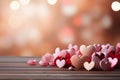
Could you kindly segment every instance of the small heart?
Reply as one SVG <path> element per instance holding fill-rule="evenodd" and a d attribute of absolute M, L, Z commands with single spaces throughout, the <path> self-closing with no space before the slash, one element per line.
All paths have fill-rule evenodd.
<path fill-rule="evenodd" d="M 95 55 L 101 60 L 106 57 L 105 56 L 102 52 L 96 52 L 96 54 Z"/>
<path fill-rule="evenodd" d="M 68 49 L 67 52 L 71 55 L 69 56 L 73 56 L 75 53 L 75 49 L 73 48 Z"/>
<path fill-rule="evenodd" d="M 62 60 L 57 59 L 56 61 L 56 65 L 60 68 L 63 68 L 65 66 L 66 62 L 63 58 Z"/>
<path fill-rule="evenodd" d="M 100 62 L 100 66 L 102 70 L 110 70 L 111 65 L 108 59 L 106 58 L 102 59 Z"/>
<path fill-rule="evenodd" d="M 99 64 L 100 62 L 100 58 L 94 54 L 92 57 L 92 61 L 96 62 L 95 63 L 95 69 L 101 69 Z"/>
<path fill-rule="evenodd" d="M 48 66 L 48 63 L 43 61 L 39 61 L 39 65 L 42 66 Z"/>
<path fill-rule="evenodd" d="M 100 44 L 94 44 L 94 45 L 96 52 L 97 52 L 101 51 L 101 47 L 102 48 Z"/>
<path fill-rule="evenodd" d="M 107 56 L 109 52 L 110 54 L 111 51 L 115 51 L 115 47 L 109 44 L 102 46 L 101 52 L 104 53 L 105 56 Z"/>
<path fill-rule="evenodd" d="M 117 65 L 118 61 L 118 59 L 117 58 L 113 58 L 113 60 L 110 56 L 108 59 L 111 64 L 111 68 L 113 68 Z"/>
<path fill-rule="evenodd" d="M 73 55 L 70 60 L 71 60 L 71 64 L 76 68 L 79 69 L 83 67 L 83 64 L 86 60 L 87 62 L 88 56 L 81 56 L 81 57 L 78 55 Z"/>
<path fill-rule="evenodd" d="M 94 46 L 92 45 L 87 46 L 85 45 L 81 45 L 80 48 L 80 52 L 84 55 L 90 56 L 95 50 Z"/>
<path fill-rule="evenodd" d="M 33 60 L 28 60 L 27 64 L 28 63 L 30 65 L 36 65 L 37 64 L 37 60 L 35 59 Z"/>
<path fill-rule="evenodd" d="M 89 62 L 91 63 L 85 62 L 84 63 L 84 68 L 89 71 L 93 69 L 95 65 L 95 62 L 93 61 Z"/>

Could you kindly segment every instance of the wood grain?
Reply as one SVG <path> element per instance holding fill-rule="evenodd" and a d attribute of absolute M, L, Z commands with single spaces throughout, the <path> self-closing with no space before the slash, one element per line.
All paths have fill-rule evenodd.
<path fill-rule="evenodd" d="M 120 69 L 116 69 L 113 71 L 85 71 L 84 69 L 77 71 L 79 70 L 72 71 L 68 71 L 66 68 L 60 69 L 56 67 L 46 66 L 48 67 L 42 67 L 38 64 L 34 66 L 30 66 L 27 64 L 27 60 L 32 59 L 37 59 L 38 62 L 40 59 L 41 58 L 27 57 L 0 57 L 0 79 L 3 80 L 119 80 L 120 78 Z"/>

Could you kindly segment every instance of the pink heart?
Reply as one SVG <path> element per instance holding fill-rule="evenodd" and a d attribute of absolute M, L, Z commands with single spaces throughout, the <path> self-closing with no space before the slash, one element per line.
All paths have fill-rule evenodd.
<path fill-rule="evenodd" d="M 103 45 L 101 50 L 102 54 L 103 52 L 105 56 L 107 56 L 109 52 L 110 54 L 111 51 L 115 51 L 115 47 L 109 44 L 105 45 Z"/>
<path fill-rule="evenodd" d="M 81 45 L 80 48 L 80 52 L 84 55 L 90 56 L 95 50 L 94 46 L 92 45 L 87 46 L 85 45 Z"/>
<path fill-rule="evenodd" d="M 35 59 L 33 60 L 28 60 L 27 64 L 28 63 L 30 65 L 36 65 L 37 64 L 37 60 Z"/>
<path fill-rule="evenodd" d="M 42 66 L 48 66 L 48 63 L 43 61 L 39 61 L 39 65 Z"/>
<path fill-rule="evenodd" d="M 117 58 L 113 58 L 113 60 L 110 56 L 108 59 L 111 64 L 111 68 L 113 68 L 117 65 L 118 61 L 118 59 Z"/>
<path fill-rule="evenodd" d="M 101 51 L 101 47 L 102 48 L 100 44 L 94 44 L 94 45 L 96 52 L 97 52 Z"/>
<path fill-rule="evenodd" d="M 95 62 L 93 61 L 89 62 L 91 63 L 87 62 L 84 62 L 84 68 L 89 71 L 93 69 L 95 65 Z"/>
<path fill-rule="evenodd" d="M 73 48 L 68 49 L 67 52 L 71 55 L 69 56 L 73 56 L 75 53 L 75 49 Z"/>
<path fill-rule="evenodd" d="M 63 58 L 62 60 L 57 59 L 56 62 L 57 67 L 62 68 L 65 66 L 66 62 Z"/>

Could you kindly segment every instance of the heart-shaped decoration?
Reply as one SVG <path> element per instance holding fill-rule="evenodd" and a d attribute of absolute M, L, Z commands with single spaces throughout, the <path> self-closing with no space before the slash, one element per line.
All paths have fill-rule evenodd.
<path fill-rule="evenodd" d="M 118 61 L 118 59 L 117 58 L 113 58 L 113 60 L 110 56 L 108 59 L 111 64 L 111 68 L 113 68 L 117 65 Z"/>
<path fill-rule="evenodd" d="M 95 55 L 101 60 L 106 57 L 105 56 L 102 52 L 96 52 L 96 54 Z"/>
<path fill-rule="evenodd" d="M 73 55 L 70 60 L 71 60 L 71 64 L 76 68 L 79 69 L 83 67 L 83 64 L 86 60 L 87 62 L 88 56 L 81 56 L 81 57 L 78 55 Z"/>
<path fill-rule="evenodd" d="M 84 62 L 84 68 L 89 71 L 93 69 L 95 65 L 95 62 L 93 61 L 89 62 L 91 63 L 87 62 Z"/>
<path fill-rule="evenodd" d="M 111 66 L 111 65 L 108 59 L 106 58 L 102 59 L 100 62 L 100 66 L 102 70 L 110 70 Z"/>
<path fill-rule="evenodd" d="M 56 62 L 57 67 L 62 68 L 65 66 L 66 62 L 63 58 L 62 60 L 57 59 Z"/>
<path fill-rule="evenodd" d="M 37 64 L 37 60 L 35 59 L 33 60 L 28 60 L 27 64 L 28 63 L 30 65 L 36 65 Z"/>
<path fill-rule="evenodd" d="M 99 64 L 100 62 L 100 58 L 99 57 L 95 55 L 95 52 L 94 55 L 92 57 L 92 61 L 96 62 L 95 63 L 95 67 L 94 65 L 95 69 L 101 69 Z"/>
<path fill-rule="evenodd" d="M 96 52 L 97 52 L 101 51 L 101 47 L 102 48 L 100 44 L 94 44 L 94 45 Z"/>
<path fill-rule="evenodd" d="M 81 45 L 80 48 L 80 52 L 84 55 L 90 56 L 95 50 L 94 46 L 92 45 L 87 46 L 85 45 Z"/>
<path fill-rule="evenodd" d="M 109 44 L 102 46 L 101 52 L 104 53 L 105 56 L 107 56 L 109 52 L 110 54 L 111 51 L 115 51 L 115 47 Z"/>

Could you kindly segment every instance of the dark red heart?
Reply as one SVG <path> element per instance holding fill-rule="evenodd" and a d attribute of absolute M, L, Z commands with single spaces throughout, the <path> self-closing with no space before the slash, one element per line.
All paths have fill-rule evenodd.
<path fill-rule="evenodd" d="M 105 58 L 101 60 L 99 64 L 102 70 L 106 71 L 107 70 L 111 70 L 111 66 L 110 68 L 111 65 L 108 59 L 106 58 Z"/>
<path fill-rule="evenodd" d="M 96 54 L 95 55 L 101 60 L 106 57 L 105 56 L 102 52 L 100 55 Z"/>
<path fill-rule="evenodd" d="M 65 67 L 67 67 L 67 68 L 71 66 L 71 60 L 70 59 L 71 57 L 69 53 L 66 53 L 65 58 L 66 63 Z"/>
<path fill-rule="evenodd" d="M 96 62 L 95 63 L 95 69 L 98 69 L 96 70 L 101 69 L 99 64 L 100 60 L 100 58 L 94 55 L 92 58 L 92 61 Z"/>

